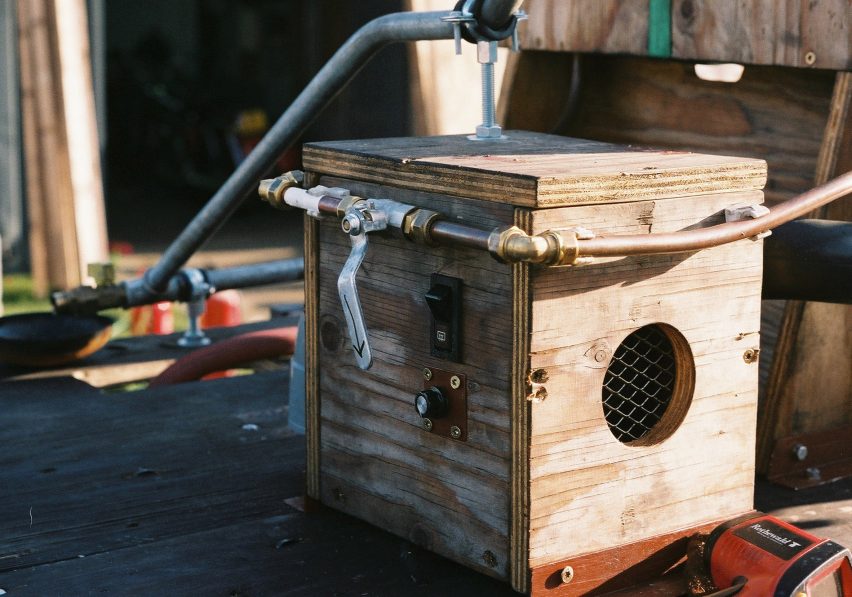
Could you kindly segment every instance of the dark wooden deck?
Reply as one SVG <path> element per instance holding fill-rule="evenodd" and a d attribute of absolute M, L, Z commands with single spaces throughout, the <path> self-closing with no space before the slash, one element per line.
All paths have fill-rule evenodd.
<path fill-rule="evenodd" d="M 105 595 L 238 596 L 515 595 L 504 585 L 425 552 L 373 527 L 327 509 L 307 514 L 287 502 L 303 494 L 304 461 L 303 438 L 287 429 L 287 374 L 280 370 L 246 377 L 194 383 L 130 393 L 106 393 L 69 377 L 0 383 L 0 586 L 10 597 Z M 812 532 L 852 545 L 852 481 L 797 493 L 760 484 L 757 508 L 779 512 Z"/>

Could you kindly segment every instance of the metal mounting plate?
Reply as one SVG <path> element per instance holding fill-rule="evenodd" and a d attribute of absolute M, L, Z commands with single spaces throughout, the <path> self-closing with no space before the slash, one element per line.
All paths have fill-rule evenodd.
<path fill-rule="evenodd" d="M 447 371 L 432 367 L 424 368 L 423 390 L 433 386 L 438 387 L 447 399 L 450 406 L 446 415 L 438 418 L 430 419 L 432 424 L 429 432 L 459 441 L 466 442 L 468 436 L 467 405 L 467 380 L 464 374 Z M 452 381 L 454 377 L 459 379 L 458 387 L 454 389 Z M 459 429 L 456 435 L 452 434 L 455 428 Z M 427 370 L 430 374 L 426 375 Z"/>

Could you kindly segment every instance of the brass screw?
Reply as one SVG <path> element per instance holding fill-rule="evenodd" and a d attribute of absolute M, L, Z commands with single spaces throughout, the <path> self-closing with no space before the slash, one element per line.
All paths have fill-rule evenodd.
<path fill-rule="evenodd" d="M 814 52 L 810 51 L 805 54 L 804 59 L 806 64 L 810 66 L 811 65 L 813 65 L 816 61 L 816 56 Z"/>
<path fill-rule="evenodd" d="M 452 376 L 450 380 L 450 384 L 452 389 L 457 389 L 461 386 L 461 381 L 459 377 L 455 375 L 453 376 Z"/>
<path fill-rule="evenodd" d="M 496 567 L 497 563 L 497 559 L 495 555 L 492 551 L 487 550 L 483 553 L 482 558 L 486 565 L 492 568 Z"/>
<path fill-rule="evenodd" d="M 424 377 L 424 379 L 428 381 L 431 380 L 433 375 L 431 370 L 428 368 L 424 368 L 422 372 Z"/>
<path fill-rule="evenodd" d="M 747 349 L 743 354 L 743 359 L 747 364 L 751 364 L 755 363 L 758 359 L 759 349 Z"/>
<path fill-rule="evenodd" d="M 462 433 L 461 429 L 457 426 L 452 426 L 450 429 L 450 434 L 453 439 L 458 439 L 461 437 Z"/>
<path fill-rule="evenodd" d="M 561 579 L 563 584 L 567 584 L 573 581 L 574 575 L 574 569 L 570 566 L 565 566 L 561 572 Z"/>
<path fill-rule="evenodd" d="M 422 422 L 423 426 L 423 428 L 427 431 L 431 431 L 433 428 L 433 422 L 428 418 L 423 418 Z"/>

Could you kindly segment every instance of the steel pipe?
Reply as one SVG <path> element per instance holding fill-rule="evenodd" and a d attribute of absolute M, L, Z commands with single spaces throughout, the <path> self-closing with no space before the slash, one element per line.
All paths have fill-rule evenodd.
<path fill-rule="evenodd" d="M 144 273 L 142 287 L 145 292 L 153 295 L 166 289 L 170 279 L 188 259 L 227 219 L 238 207 L 282 152 L 288 148 L 302 132 L 357 73 L 372 55 L 387 44 L 394 42 L 446 39 L 453 39 L 453 26 L 440 20 L 449 14 L 448 11 L 417 13 L 394 13 L 373 20 L 357 31 L 331 58 L 279 119 L 256 147 L 166 250 L 157 264 Z"/>

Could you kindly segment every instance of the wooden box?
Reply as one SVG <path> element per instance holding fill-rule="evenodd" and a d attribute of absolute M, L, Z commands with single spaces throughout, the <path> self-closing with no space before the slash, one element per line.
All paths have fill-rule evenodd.
<path fill-rule="evenodd" d="M 392 233 L 374 234 L 357 282 L 375 360 L 369 371 L 356 368 L 335 283 L 351 247 L 336 218 L 306 221 L 308 493 L 321 501 L 525 591 L 581 594 L 617 581 L 617 575 L 660 547 L 651 537 L 670 542 L 704 524 L 752 509 L 762 243 L 752 239 L 694 253 L 602 259 L 584 266 L 548 268 L 501 264 L 481 250 L 416 245 Z M 346 188 L 360 197 L 389 198 L 442 212 L 450 219 L 487 228 L 514 224 L 530 233 L 581 226 L 599 235 L 670 232 L 722 223 L 726 206 L 762 203 L 767 168 L 761 160 L 629 148 L 589 141 L 513 131 L 504 142 L 473 142 L 462 136 L 312 143 L 304 147 L 307 183 Z M 430 315 L 424 297 L 435 272 L 462 280 L 461 354 L 457 363 L 431 356 Z M 413 405 L 414 395 L 426 386 L 425 369 L 463 378 L 467 409 L 459 440 L 426 429 Z M 619 431 L 617 419 L 659 390 L 662 413 L 637 431 Z M 657 383 L 663 390 L 605 388 L 638 373 L 640 383 Z M 573 578 L 560 578 L 565 566 L 572 566 Z"/>

